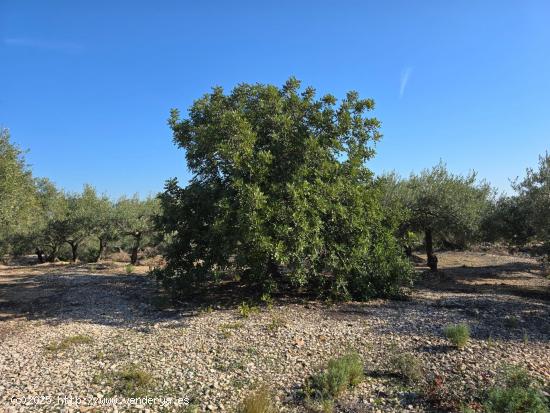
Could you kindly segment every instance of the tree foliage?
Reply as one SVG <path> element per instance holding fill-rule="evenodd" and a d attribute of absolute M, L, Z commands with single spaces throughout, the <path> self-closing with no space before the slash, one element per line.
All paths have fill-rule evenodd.
<path fill-rule="evenodd" d="M 479 236 L 482 222 L 494 193 L 490 186 L 484 182 L 478 183 L 474 172 L 466 176 L 455 175 L 449 172 L 445 164 L 441 163 L 430 169 L 426 169 L 417 174 L 413 174 L 406 180 L 401 180 L 393 176 L 386 176 L 382 181 L 385 194 L 385 203 L 395 210 L 403 210 L 399 216 L 403 220 L 400 226 L 402 235 L 411 230 L 424 233 L 428 263 L 433 270 L 437 270 L 437 258 L 434 253 L 433 244 L 435 240 L 451 245 L 462 247 Z"/>
<path fill-rule="evenodd" d="M 5 254 L 10 252 L 12 237 L 26 232 L 31 228 L 37 205 L 34 187 L 34 183 L 30 169 L 27 166 L 22 152 L 16 145 L 11 142 L 8 129 L 0 129 L 0 258 Z"/>
<path fill-rule="evenodd" d="M 527 169 L 525 178 L 514 185 L 514 189 L 518 192 L 518 196 L 524 206 L 527 215 L 526 226 L 530 226 L 539 240 L 550 243 L 550 156 L 547 152 L 545 155 L 539 157 L 539 162 L 538 169 Z"/>
<path fill-rule="evenodd" d="M 351 92 L 338 104 L 331 94 L 318 98 L 311 87 L 300 92 L 300 83 L 291 77 L 283 87 L 241 84 L 226 96 L 220 87 L 198 100 L 190 108 L 188 118 L 181 120 L 177 110 L 172 111 L 169 123 L 174 133 L 174 142 L 186 151 L 187 164 L 194 176 L 187 187 L 180 187 L 176 180 L 169 181 L 161 198 L 163 213 L 160 223 L 164 231 L 174 236 L 167 255 L 169 264 L 165 276 L 166 283 L 175 289 L 192 289 L 229 272 L 236 273 L 245 280 L 261 283 L 264 287 L 272 288 L 283 282 L 330 291 L 341 297 L 364 298 L 375 295 L 392 295 L 398 293 L 401 285 L 409 280 L 410 269 L 391 233 L 383 224 L 384 216 L 371 172 L 364 163 L 374 155 L 372 146 L 380 137 L 378 120 L 365 114 L 375 107 L 371 99 L 360 99 L 357 93 Z"/>
<path fill-rule="evenodd" d="M 150 197 L 142 201 L 137 197 L 131 198 L 122 198 L 116 203 L 117 218 L 119 222 L 121 234 L 131 238 L 132 239 L 131 252 L 131 263 L 136 264 L 138 257 L 138 250 L 145 245 L 149 244 L 155 239 L 156 223 L 155 219 L 159 212 L 159 208 L 160 204 L 158 199 Z"/>

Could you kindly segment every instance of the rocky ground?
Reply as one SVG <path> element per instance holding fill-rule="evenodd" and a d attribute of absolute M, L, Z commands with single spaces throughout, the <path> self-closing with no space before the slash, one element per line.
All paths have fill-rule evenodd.
<path fill-rule="evenodd" d="M 276 302 L 270 307 L 262 306 L 244 318 L 238 306 L 217 307 L 189 305 L 175 310 L 159 292 L 155 281 L 144 275 L 147 268 L 137 267 L 134 274 L 127 274 L 123 265 L 45 265 L 0 267 L 0 411 L 20 412 L 51 411 L 233 411 L 246 394 L 263 383 L 268 385 L 276 396 L 279 411 L 287 412 L 315 411 L 315 405 L 303 399 L 301 389 L 306 378 L 326 365 L 327 360 L 352 350 L 362 354 L 367 380 L 337 399 L 334 409 L 340 412 L 419 412 L 455 409 L 459 402 L 475 400 L 476 392 L 491 382 L 502 365 L 510 363 L 524 366 L 546 386 L 550 386 L 550 280 L 540 275 L 539 266 L 534 259 L 478 253 L 449 253 L 439 255 L 442 273 L 423 278 L 407 301 L 376 300 L 367 303 L 331 304 L 310 301 Z M 394 367 L 388 362 L 393 354 L 412 353 L 421 362 L 423 378 L 416 383 L 405 383 L 395 375 Z M 442 334 L 443 326 L 461 322 L 468 323 L 473 337 L 464 351 L 452 348 Z M 148 395 L 158 400 L 144 400 Z"/>

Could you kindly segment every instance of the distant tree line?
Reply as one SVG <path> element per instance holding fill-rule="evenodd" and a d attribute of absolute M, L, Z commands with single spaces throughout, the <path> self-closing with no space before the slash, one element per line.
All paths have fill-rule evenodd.
<path fill-rule="evenodd" d="M 92 186 L 85 185 L 81 193 L 68 193 L 59 189 L 49 180 L 34 178 L 24 159 L 23 153 L 11 142 L 8 130 L 1 130 L 0 138 L 0 256 L 36 253 L 39 262 L 54 261 L 64 255 L 74 263 L 84 255 L 86 261 L 100 261 L 107 251 L 115 246 L 128 252 L 132 263 L 137 263 L 139 249 L 157 244 L 160 240 L 155 230 L 155 218 L 159 211 L 159 201 L 155 198 L 140 199 L 136 197 L 124 198 L 114 201 L 104 195 L 99 195 Z"/>

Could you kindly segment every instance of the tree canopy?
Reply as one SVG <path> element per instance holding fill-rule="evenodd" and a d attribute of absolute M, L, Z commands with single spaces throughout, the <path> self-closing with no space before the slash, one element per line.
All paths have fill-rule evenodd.
<path fill-rule="evenodd" d="M 0 258 L 10 250 L 10 238 L 17 234 L 24 233 L 31 228 L 37 206 L 37 201 L 34 188 L 34 181 L 30 170 L 27 166 L 22 152 L 16 145 L 11 142 L 8 129 L 0 129 L 0 230 Z"/>
<path fill-rule="evenodd" d="M 172 111 L 169 123 L 174 133 L 174 142 L 186 151 L 187 166 L 195 174 L 188 186 L 180 187 L 176 180 L 169 181 L 161 198 L 163 213 L 160 222 L 164 232 L 174 235 L 168 251 L 168 266 L 164 276 L 166 284 L 177 289 L 191 289 L 227 273 L 237 273 L 243 280 L 259 282 L 264 288 L 274 288 L 282 282 L 289 282 L 293 285 L 313 287 L 344 297 L 364 298 L 375 295 L 396 295 L 403 284 L 409 281 L 410 269 L 391 233 L 383 224 L 383 215 L 372 173 L 364 163 L 374 155 L 372 144 L 380 139 L 378 119 L 365 115 L 375 107 L 372 99 L 361 99 L 356 92 L 350 92 L 338 105 L 335 97 L 327 95 L 317 99 L 314 88 L 300 89 L 300 82 L 292 78 L 283 86 L 241 84 L 228 94 L 218 87 L 194 103 L 187 118 L 182 120 L 177 110 Z"/>
<path fill-rule="evenodd" d="M 433 244 L 435 238 L 450 245 L 459 246 L 464 246 L 478 236 L 482 222 L 493 196 L 493 191 L 489 185 L 483 182 L 477 182 L 475 172 L 466 176 L 456 175 L 449 172 L 445 164 L 441 163 L 430 169 L 426 169 L 417 174 L 412 174 L 407 180 L 402 180 L 393 176 L 386 176 L 382 182 L 384 190 L 386 203 L 394 210 L 403 210 L 400 214 L 402 221 L 400 228 L 403 233 L 409 230 L 423 232 L 425 236 L 425 242 L 429 265 L 433 270 L 437 270 L 437 258 L 434 253 Z"/>

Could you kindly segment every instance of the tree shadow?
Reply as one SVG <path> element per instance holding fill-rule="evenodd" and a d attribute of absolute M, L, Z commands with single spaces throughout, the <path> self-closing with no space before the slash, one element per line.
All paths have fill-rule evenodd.
<path fill-rule="evenodd" d="M 540 266 L 535 263 L 523 262 L 512 262 L 499 265 L 494 265 L 474 267 L 464 266 L 448 267 L 437 273 L 425 273 L 423 278 L 417 284 L 417 288 L 426 290 L 457 293 L 509 295 L 513 296 L 550 302 L 550 282 L 540 275 Z"/>

